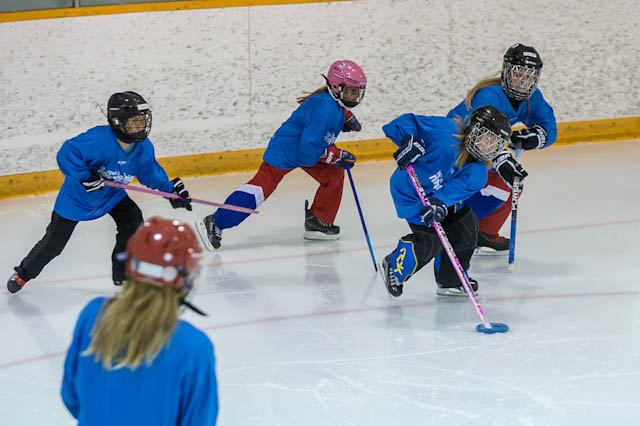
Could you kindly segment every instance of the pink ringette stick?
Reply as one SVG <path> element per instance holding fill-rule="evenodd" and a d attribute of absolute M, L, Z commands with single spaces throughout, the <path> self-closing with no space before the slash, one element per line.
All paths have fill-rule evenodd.
<path fill-rule="evenodd" d="M 489 322 L 479 302 L 477 297 L 472 288 L 456 255 L 453 248 L 450 243 L 441 224 L 434 221 L 433 226 L 451 262 L 454 267 L 459 278 L 483 323 L 477 327 L 478 331 L 485 332 L 493 332 L 492 326 L 506 326 L 506 325 Z M 419 182 L 413 166 L 408 166 L 407 171 L 424 206 L 430 205 L 422 187 Z"/>
<path fill-rule="evenodd" d="M 126 184 L 123 184 L 105 180 L 104 182 L 107 186 L 137 191 L 155 195 L 163 196 L 169 198 L 181 198 L 176 194 L 134 186 Z M 232 205 L 213 202 L 194 198 L 192 198 L 192 202 L 217 207 L 224 209 L 246 213 L 253 214 L 259 214 L 259 211 L 247 208 Z"/>

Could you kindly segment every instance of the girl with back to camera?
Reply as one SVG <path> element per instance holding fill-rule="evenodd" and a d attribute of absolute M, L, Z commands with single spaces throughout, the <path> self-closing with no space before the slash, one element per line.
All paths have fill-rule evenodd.
<path fill-rule="evenodd" d="M 213 345 L 205 334 L 187 322 L 178 318 L 181 305 L 203 314 L 188 301 L 200 263 L 201 251 L 197 236 L 189 225 L 176 221 L 153 217 L 143 223 L 128 241 L 126 252 L 126 279 L 122 291 L 111 298 L 95 298 L 85 307 L 79 316 L 65 362 L 61 394 L 64 404 L 80 424 L 107 425 L 214 425 L 219 411 Z"/>

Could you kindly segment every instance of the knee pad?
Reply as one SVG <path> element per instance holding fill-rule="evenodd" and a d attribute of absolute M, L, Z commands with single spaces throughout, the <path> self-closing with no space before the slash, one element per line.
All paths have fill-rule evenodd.
<path fill-rule="evenodd" d="M 417 268 L 417 262 L 414 245 L 414 235 L 409 235 L 400 239 L 396 248 L 392 253 L 390 267 L 398 280 L 401 283 L 409 279 L 415 272 Z"/>

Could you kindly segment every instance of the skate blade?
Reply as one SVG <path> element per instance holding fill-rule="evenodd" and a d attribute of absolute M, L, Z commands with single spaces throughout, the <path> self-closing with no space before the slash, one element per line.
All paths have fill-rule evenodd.
<path fill-rule="evenodd" d="M 329 235 L 322 232 L 316 231 L 307 231 L 305 230 L 303 237 L 304 239 L 309 240 L 337 240 L 341 237 L 340 236 L 339 234 Z"/>
<path fill-rule="evenodd" d="M 206 227 L 203 220 L 197 220 L 194 224 L 201 241 L 205 248 L 209 251 L 213 251 L 215 249 L 214 248 L 210 241 L 209 241 L 207 232 Z"/>
<path fill-rule="evenodd" d="M 498 251 L 490 248 L 484 247 L 479 247 L 475 249 L 474 254 L 476 256 L 507 256 L 509 252 L 508 250 Z"/>
<path fill-rule="evenodd" d="M 436 293 L 436 294 L 440 296 L 459 297 L 467 297 L 467 293 L 464 291 L 460 289 L 456 288 L 442 288 L 438 287 Z M 478 295 L 478 291 L 473 292 L 477 295 Z"/>

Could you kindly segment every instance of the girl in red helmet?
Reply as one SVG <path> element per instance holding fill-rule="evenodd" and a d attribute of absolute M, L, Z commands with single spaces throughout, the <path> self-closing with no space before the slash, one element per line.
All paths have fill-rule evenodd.
<path fill-rule="evenodd" d="M 356 159 L 354 155 L 337 147 L 334 143 L 341 131 L 358 131 L 362 128 L 351 110 L 361 102 L 365 92 L 367 80 L 363 70 L 355 63 L 346 59 L 332 63 L 326 78 L 326 85 L 305 96 L 298 98 L 299 106 L 274 134 L 266 149 L 261 166 L 253 178 L 230 195 L 225 202 L 231 204 L 256 209 L 271 195 L 284 176 L 294 169 L 301 168 L 320 184 L 311 207 L 305 202 L 305 226 L 304 239 L 334 240 L 339 238 L 340 228 L 333 224 L 341 201 L 345 168 L 353 166 Z M 222 230 L 239 225 L 249 214 L 220 209 L 196 223 L 198 231 L 206 247 L 210 250 L 221 247 Z"/>
<path fill-rule="evenodd" d="M 185 306 L 203 314 L 188 302 L 200 261 L 201 251 L 196 235 L 190 226 L 181 222 L 154 217 L 144 222 L 128 241 L 126 253 L 126 279 L 122 292 L 109 299 L 96 298 L 84 308 L 76 324 L 72 342 L 66 356 L 61 394 L 64 404 L 80 424 L 103 425 L 214 425 L 219 411 L 213 345 L 205 334 L 185 321 L 178 319 L 180 306 Z"/>

